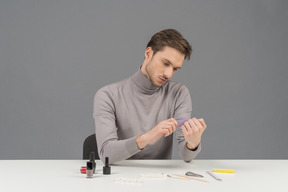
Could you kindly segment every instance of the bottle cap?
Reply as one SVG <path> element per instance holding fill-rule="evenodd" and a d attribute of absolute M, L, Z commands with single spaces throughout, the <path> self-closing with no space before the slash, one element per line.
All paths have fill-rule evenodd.
<path fill-rule="evenodd" d="M 88 160 L 86 170 L 92 170 L 93 168 L 93 164 L 90 160 L 89 162 Z"/>
<path fill-rule="evenodd" d="M 95 153 L 94 152 L 90 152 L 89 159 L 91 161 L 95 161 Z"/>
<path fill-rule="evenodd" d="M 84 169 L 83 166 L 80 170 L 80 171 L 82 174 L 86 174 L 86 166 Z"/>

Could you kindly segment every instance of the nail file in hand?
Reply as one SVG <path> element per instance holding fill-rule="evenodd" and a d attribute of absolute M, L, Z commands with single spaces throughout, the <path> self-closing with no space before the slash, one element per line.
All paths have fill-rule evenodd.
<path fill-rule="evenodd" d="M 190 120 L 188 118 L 184 118 L 178 121 L 178 127 L 180 127 L 188 120 Z"/>

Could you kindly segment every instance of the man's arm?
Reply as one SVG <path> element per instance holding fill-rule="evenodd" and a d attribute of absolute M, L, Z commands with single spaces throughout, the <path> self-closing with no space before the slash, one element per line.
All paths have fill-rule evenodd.
<path fill-rule="evenodd" d="M 198 146 L 199 146 L 201 141 L 201 137 L 203 133 L 207 126 L 206 125 L 203 119 L 199 119 L 193 118 L 185 122 L 183 126 L 181 126 L 184 136 L 184 137 L 187 142 L 186 147 L 187 145 L 187 148 L 193 151 L 197 150 Z"/>
<path fill-rule="evenodd" d="M 175 105 L 174 117 L 176 120 L 180 120 L 184 118 L 190 119 L 186 122 L 185 122 L 183 126 L 177 128 L 176 131 L 176 138 L 178 142 L 178 150 L 179 154 L 182 158 L 184 161 L 188 162 L 195 158 L 197 155 L 201 150 L 201 136 L 204 130 L 202 132 L 199 136 L 199 133 L 197 138 L 191 129 L 189 122 L 193 119 L 191 119 L 192 105 L 191 98 L 188 90 L 184 85 L 179 91 L 177 97 Z"/>
<path fill-rule="evenodd" d="M 95 121 L 96 137 L 98 149 L 99 156 L 103 163 L 105 161 L 105 157 L 109 157 L 109 162 L 112 163 L 126 159 L 130 157 L 141 150 L 137 147 L 136 140 L 137 136 L 127 139 L 123 140 L 119 140 L 117 132 L 115 112 L 115 107 L 113 101 L 113 97 L 111 92 L 107 92 L 105 87 L 96 92 L 94 99 L 94 111 L 93 116 Z"/>
<path fill-rule="evenodd" d="M 143 134 L 138 136 L 136 140 L 137 145 L 139 149 L 143 149 L 145 146 L 158 140 L 162 137 L 166 137 L 170 135 L 175 131 L 177 126 L 177 122 L 174 118 L 170 118 L 170 119 L 159 122 L 154 128 L 147 132 Z"/>

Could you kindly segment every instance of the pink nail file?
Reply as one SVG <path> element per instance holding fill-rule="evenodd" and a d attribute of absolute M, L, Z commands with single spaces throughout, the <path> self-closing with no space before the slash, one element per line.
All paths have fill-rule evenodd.
<path fill-rule="evenodd" d="M 190 120 L 188 118 L 184 118 L 178 121 L 178 127 L 180 127 L 188 120 Z"/>

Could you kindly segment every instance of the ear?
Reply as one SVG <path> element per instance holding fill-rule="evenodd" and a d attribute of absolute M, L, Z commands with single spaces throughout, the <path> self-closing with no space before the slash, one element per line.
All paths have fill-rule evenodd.
<path fill-rule="evenodd" d="M 153 56 L 153 51 L 151 47 L 147 47 L 145 51 L 145 58 L 147 59 L 151 59 Z"/>

